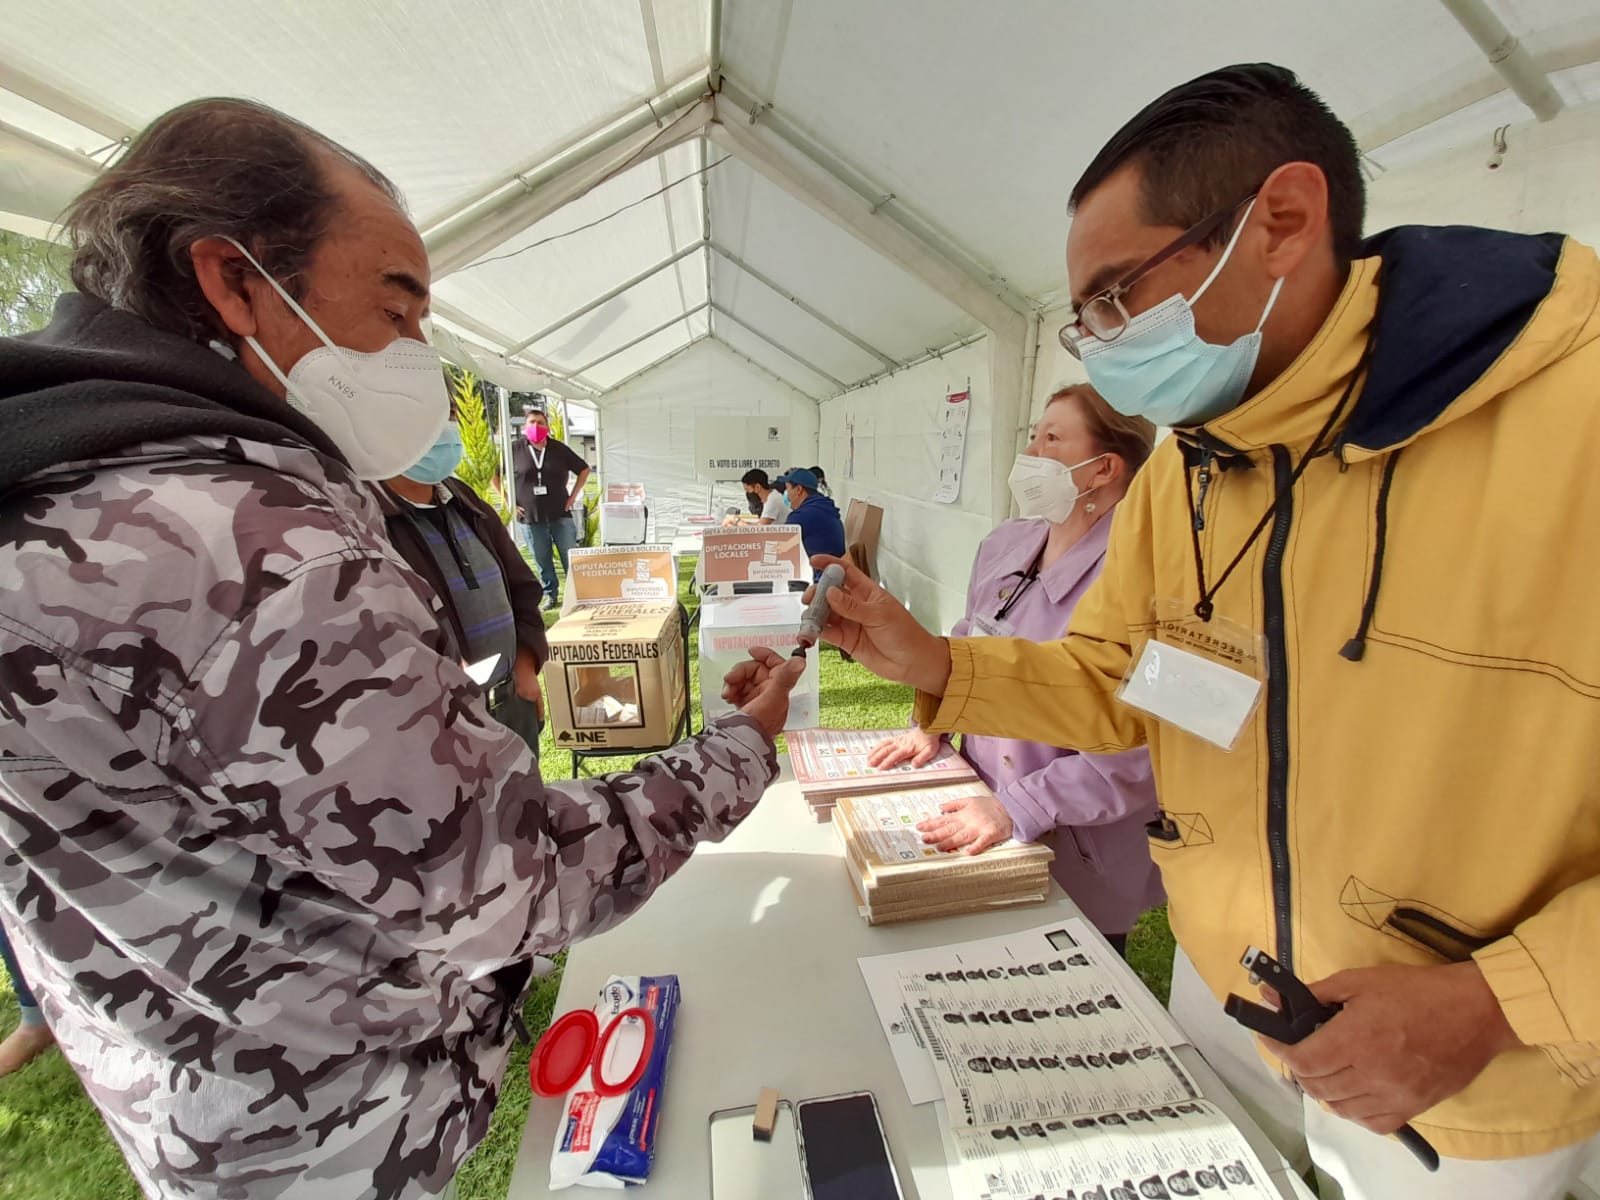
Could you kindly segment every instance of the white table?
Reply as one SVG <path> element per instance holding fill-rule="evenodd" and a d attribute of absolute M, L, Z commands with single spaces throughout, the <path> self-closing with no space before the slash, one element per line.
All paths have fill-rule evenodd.
<path fill-rule="evenodd" d="M 762 1086 L 775 1086 L 788 1101 L 866 1089 L 876 1095 L 899 1176 L 909 1200 L 951 1200 L 934 1106 L 910 1104 L 857 965 L 857 958 L 1001 935 L 1082 915 L 1058 887 L 1044 906 L 872 929 L 859 916 L 831 826 L 814 824 L 787 769 L 751 817 L 722 844 L 705 846 L 631 918 L 605 934 L 576 945 L 569 953 L 556 1012 L 592 1007 L 608 974 L 678 974 L 683 996 L 670 1060 L 652 1179 L 634 1195 L 705 1200 L 710 1195 L 709 1115 L 716 1110 L 753 1105 Z M 548 1166 L 562 1100 L 533 1099 L 507 1200 L 594 1195 L 586 1189 L 551 1193 Z M 1287 1198 L 1311 1197 L 1196 1052 L 1186 1046 L 1179 1053 L 1203 1090 L 1244 1132 Z M 1129 987 L 1143 987 L 1120 963 Z"/>

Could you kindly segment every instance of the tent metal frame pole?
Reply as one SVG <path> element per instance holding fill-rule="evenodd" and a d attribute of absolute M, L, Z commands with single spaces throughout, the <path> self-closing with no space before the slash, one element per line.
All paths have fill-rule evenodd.
<path fill-rule="evenodd" d="M 1542 121 L 1551 120 L 1565 105 L 1546 74 L 1516 37 L 1484 0 L 1439 0 L 1443 6 L 1485 54 L 1489 63 L 1502 78 L 1513 93 Z"/>
<path fill-rule="evenodd" d="M 735 356 L 781 386 L 799 393 L 814 404 L 820 405 L 820 400 L 817 396 L 777 373 L 770 368 L 760 363 L 720 338 L 716 338 L 722 349 Z"/>
<path fill-rule="evenodd" d="M 594 367 L 637 345 L 708 308 L 709 301 L 673 317 L 643 334 L 572 371 L 572 376 L 582 376 Z"/>
<path fill-rule="evenodd" d="M 815 365 L 807 359 L 750 324 L 731 311 L 718 305 L 711 304 L 713 311 L 727 318 L 773 348 L 839 388 L 843 389 L 847 386 L 831 374 Z"/>
<path fill-rule="evenodd" d="M 514 174 L 488 195 L 431 224 L 422 236 L 437 279 L 459 269 L 600 184 L 621 170 L 697 135 L 712 114 L 703 74 L 697 74 L 639 106 L 598 133 L 575 144 L 533 168 Z M 702 111 L 694 117 L 689 114 L 698 106 Z"/>
<path fill-rule="evenodd" d="M 1423 129 L 1433 123 L 1505 90 L 1506 81 L 1497 71 L 1491 71 L 1444 96 L 1394 115 L 1353 124 L 1352 129 L 1362 150 L 1368 152 L 1378 152 L 1386 145 Z M 1552 49 L 1535 57 L 1534 62 L 1547 75 L 1600 62 L 1600 38 L 1591 38 L 1584 42 Z"/>
<path fill-rule="evenodd" d="M 1022 327 L 1024 315 L 937 249 L 886 216 L 886 209 L 873 213 L 873 204 L 852 186 L 791 149 L 767 127 L 765 117 L 757 126 L 738 119 L 714 123 L 709 130 L 714 142 L 735 153 L 766 178 L 920 280 L 933 291 L 990 329 Z"/>
<path fill-rule="evenodd" d="M 0 88 L 10 92 L 95 132 L 113 142 L 127 142 L 139 131 L 137 127 L 97 108 L 83 100 L 36 78 L 11 63 L 0 60 Z"/>
<path fill-rule="evenodd" d="M 515 515 L 515 479 L 512 458 L 509 389 L 497 384 L 500 445 L 501 488 L 502 498 L 510 500 L 508 506 Z M 520 537 L 520 531 L 512 536 Z M 519 524 L 513 520 L 512 525 Z"/>
<path fill-rule="evenodd" d="M 709 90 L 714 93 L 720 90 L 722 82 L 723 4 L 723 0 L 711 0 L 710 11 L 707 79 Z"/>
<path fill-rule="evenodd" d="M 525 339 L 507 348 L 505 354 L 509 356 L 520 352 L 539 342 L 554 332 L 577 320 L 672 266 L 704 246 L 705 242 L 701 241 L 687 246 L 574 310 Z"/>
<path fill-rule="evenodd" d="M 827 399 L 835 399 L 845 394 L 876 384 L 900 371 L 912 368 L 975 344 L 991 336 L 990 331 L 983 330 L 958 339 L 939 348 L 930 350 L 893 368 L 877 372 L 845 387 Z"/>
<path fill-rule="evenodd" d="M 896 368 L 900 364 L 893 357 L 879 350 L 827 316 L 726 248 L 712 241 L 710 249 L 735 267 L 778 294 L 812 318 L 847 340 L 882 363 L 885 367 Z"/>
<path fill-rule="evenodd" d="M 700 192 L 702 208 L 702 246 L 711 247 L 711 212 L 709 198 L 709 178 L 708 169 L 712 145 L 707 137 L 701 137 L 701 163 Z M 705 255 L 705 280 L 706 300 L 710 303 L 714 298 L 712 292 L 712 281 L 713 267 L 710 253 L 708 249 Z M 710 318 L 708 313 L 708 331 Z M 720 19 L 719 13 L 716 19 Z"/>
<path fill-rule="evenodd" d="M 523 362 L 513 362 L 510 356 L 486 347 L 488 353 L 497 353 L 508 366 L 518 366 L 547 376 L 553 381 L 576 388 L 592 395 L 599 395 L 600 389 L 577 377 L 577 373 L 569 373 L 533 355 L 519 355 Z M 506 344 L 508 339 L 506 335 L 478 321 L 446 302 L 434 297 L 431 305 L 435 314 L 485 340 L 492 347 Z"/>
<path fill-rule="evenodd" d="M 733 107 L 739 118 L 711 125 L 711 135 L 796 197 L 825 214 L 879 252 L 909 269 L 963 310 L 993 328 L 1021 324 L 1037 307 L 1030 299 L 1012 290 L 1003 277 L 950 237 L 911 213 L 906 204 L 844 162 L 838 155 L 795 128 L 762 99 L 729 75 L 716 101 Z"/>
<path fill-rule="evenodd" d="M 610 397 L 639 378 L 685 353 L 697 345 L 710 339 L 710 332 L 696 335 L 685 345 L 665 356 L 639 369 L 606 389 L 602 398 Z"/>

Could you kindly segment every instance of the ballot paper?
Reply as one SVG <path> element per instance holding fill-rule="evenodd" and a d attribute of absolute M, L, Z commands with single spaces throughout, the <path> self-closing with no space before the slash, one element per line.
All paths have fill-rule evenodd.
<path fill-rule="evenodd" d="M 1199 1088 L 1168 1045 L 1162 1044 L 1119 994 L 1115 980 L 1095 964 L 1086 948 L 1023 962 L 900 972 L 901 989 L 935 1060 L 935 1071 L 952 1120 L 962 1126 L 985 1126 L 1105 1113 L 1120 1109 L 1182 1103 L 1200 1098 Z"/>
<path fill-rule="evenodd" d="M 953 1200 L 1033 1200 L 1039 1196 L 1076 1200 L 1178 1200 L 1185 1197 L 1214 1196 L 1237 1200 L 1277 1200 L 1279 1193 L 1241 1134 L 1218 1109 L 1203 1100 L 1177 1104 L 1130 1108 L 1081 1117 L 952 1130 L 945 1142 Z"/>
<path fill-rule="evenodd" d="M 941 1100 L 943 1092 L 926 1037 L 900 985 L 901 972 L 947 971 L 954 965 L 967 968 L 1009 967 L 1042 958 L 1047 963 L 1060 952 L 1081 950 L 1104 976 L 1107 993 L 1118 997 L 1122 1013 L 1136 1016 L 1144 1031 L 1142 1044 L 1172 1048 L 1189 1041 L 1169 1015 L 1083 920 L 1073 919 L 1002 936 L 895 954 L 860 958 L 859 967 L 912 1104 L 926 1104 Z"/>

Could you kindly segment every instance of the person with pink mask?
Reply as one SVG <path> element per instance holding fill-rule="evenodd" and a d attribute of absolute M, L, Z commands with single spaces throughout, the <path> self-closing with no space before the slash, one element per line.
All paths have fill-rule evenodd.
<path fill-rule="evenodd" d="M 515 491 L 516 517 L 527 545 L 532 549 L 545 597 L 544 606 L 547 610 L 560 607 L 560 579 L 567 575 L 570 551 L 577 545 L 578 533 L 572 511 L 592 470 L 585 460 L 563 442 L 550 436 L 548 416 L 543 408 L 531 404 L 524 407 L 525 421 L 522 437 L 512 439 L 512 467 Z M 558 552 L 561 564 L 561 577 L 556 574 L 555 557 Z"/>

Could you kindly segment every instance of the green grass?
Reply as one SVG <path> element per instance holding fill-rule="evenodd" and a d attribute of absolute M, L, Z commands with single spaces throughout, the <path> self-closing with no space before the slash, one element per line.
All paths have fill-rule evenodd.
<path fill-rule="evenodd" d="M 0 1200 L 55 1200 L 67 1196 L 107 1200 L 136 1200 L 139 1194 L 103 1124 L 60 1054 L 50 1053 L 0 1085 Z M 530 1101 L 527 1067 L 529 1047 L 517 1046 L 508 1067 L 500 1103 L 484 1141 L 462 1167 L 458 1179 L 459 1200 L 505 1200 Z M 906 721 L 912 702 L 910 690 L 882 682 L 829 649 L 820 657 L 822 725 L 836 727 L 897 727 Z M 1154 910 L 1142 919 L 1129 938 L 1129 962 L 1164 1004 L 1170 988 L 1172 941 L 1164 910 Z M 549 1025 L 561 978 L 560 970 L 536 983 L 523 1012 L 528 1027 L 535 1037 Z M 551 779 L 566 778 L 571 765 L 567 753 L 555 747 L 547 731 L 541 742 L 541 762 Z M 9 1031 L 18 1018 L 8 982 L 0 971 L 0 1037 Z M 630 768 L 639 756 L 627 755 L 586 760 L 584 774 Z M 694 697 L 699 695 L 697 630 L 688 646 Z M 687 563 L 680 584 L 685 600 L 691 595 Z"/>

